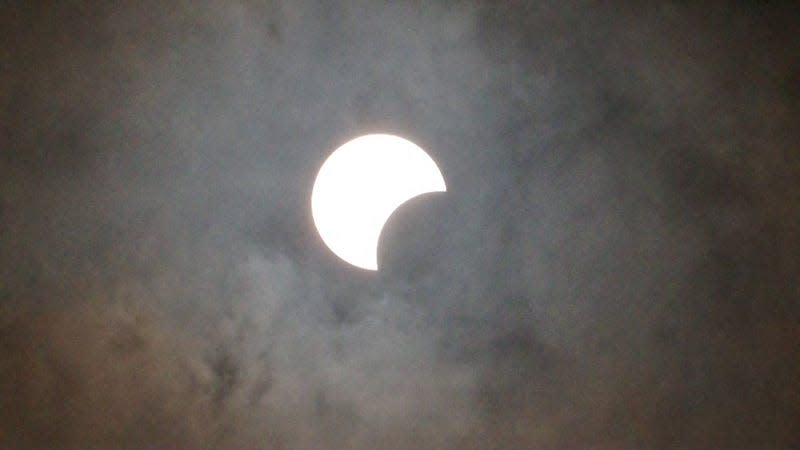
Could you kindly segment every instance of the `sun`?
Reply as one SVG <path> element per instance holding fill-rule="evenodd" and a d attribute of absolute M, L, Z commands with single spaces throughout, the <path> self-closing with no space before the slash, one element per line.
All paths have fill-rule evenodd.
<path fill-rule="evenodd" d="M 352 265 L 369 270 L 377 270 L 377 246 L 384 224 L 398 207 L 410 199 L 425 193 L 446 191 L 445 181 L 437 165 L 425 151 L 415 144 L 398 136 L 386 134 L 370 134 L 353 139 L 335 150 L 322 165 L 314 184 L 311 199 L 312 216 L 317 229 L 325 244 L 339 257 Z"/>

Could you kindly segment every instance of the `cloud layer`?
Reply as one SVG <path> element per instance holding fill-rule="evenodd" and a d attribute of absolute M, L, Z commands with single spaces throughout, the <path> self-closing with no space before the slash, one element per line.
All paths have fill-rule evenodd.
<path fill-rule="evenodd" d="M 6 36 L 0 50 L 0 227 L 0 447 L 435 447 L 627 447 L 792 446 L 800 437 L 794 425 L 800 420 L 800 289 L 800 201 L 798 46 L 791 20 L 799 11 L 783 3 L 615 5 L 611 7 L 575 2 L 209 2 L 96 5 L 85 2 L 26 2 L 4 8 L 0 22 Z M 346 140 L 371 131 L 399 134 L 426 148 L 442 169 L 449 192 L 420 197 L 397 211 L 382 236 L 380 253 L 386 268 L 375 275 L 345 266 L 323 246 L 313 227 L 308 204 L 313 177 L 327 154 Z"/>

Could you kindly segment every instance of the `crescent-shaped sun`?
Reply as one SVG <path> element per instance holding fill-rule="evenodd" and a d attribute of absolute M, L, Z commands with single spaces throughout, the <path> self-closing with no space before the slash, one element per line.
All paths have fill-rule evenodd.
<path fill-rule="evenodd" d="M 400 205 L 412 198 L 425 193 L 446 191 L 445 181 L 437 165 L 426 152 L 413 143 L 397 136 L 385 134 L 372 134 L 359 137 L 346 143 L 334 151 L 323 164 L 314 183 L 311 199 L 312 217 L 319 233 L 326 245 L 339 257 L 352 265 L 369 270 L 377 270 L 377 246 L 384 224 Z"/>

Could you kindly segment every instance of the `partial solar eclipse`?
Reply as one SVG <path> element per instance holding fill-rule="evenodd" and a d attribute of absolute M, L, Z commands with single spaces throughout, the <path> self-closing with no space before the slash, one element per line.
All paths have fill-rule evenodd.
<path fill-rule="evenodd" d="M 446 191 L 445 181 L 437 165 L 427 153 L 414 143 L 394 135 L 382 134 L 372 134 L 359 137 L 346 143 L 334 151 L 323 164 L 314 183 L 311 199 L 312 217 L 322 240 L 338 257 L 355 266 L 369 270 L 378 270 L 377 249 L 380 236 L 385 223 L 396 209 L 409 199 L 425 193 Z"/>

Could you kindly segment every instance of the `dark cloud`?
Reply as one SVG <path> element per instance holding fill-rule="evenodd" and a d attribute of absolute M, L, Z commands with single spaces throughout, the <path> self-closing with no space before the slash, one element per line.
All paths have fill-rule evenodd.
<path fill-rule="evenodd" d="M 4 6 L 0 20 L 0 235 L 0 446 L 5 447 L 526 447 L 786 447 L 798 443 L 800 349 L 800 226 L 798 128 L 797 8 L 786 2 L 681 2 L 594 4 L 575 2 L 163 2 L 134 3 L 26 2 Z M 328 152 L 356 134 L 379 131 L 400 134 L 427 148 L 444 172 L 449 192 L 415 198 L 394 214 L 381 239 L 382 272 L 370 273 L 343 265 L 318 239 L 308 209 L 312 179 Z"/>

